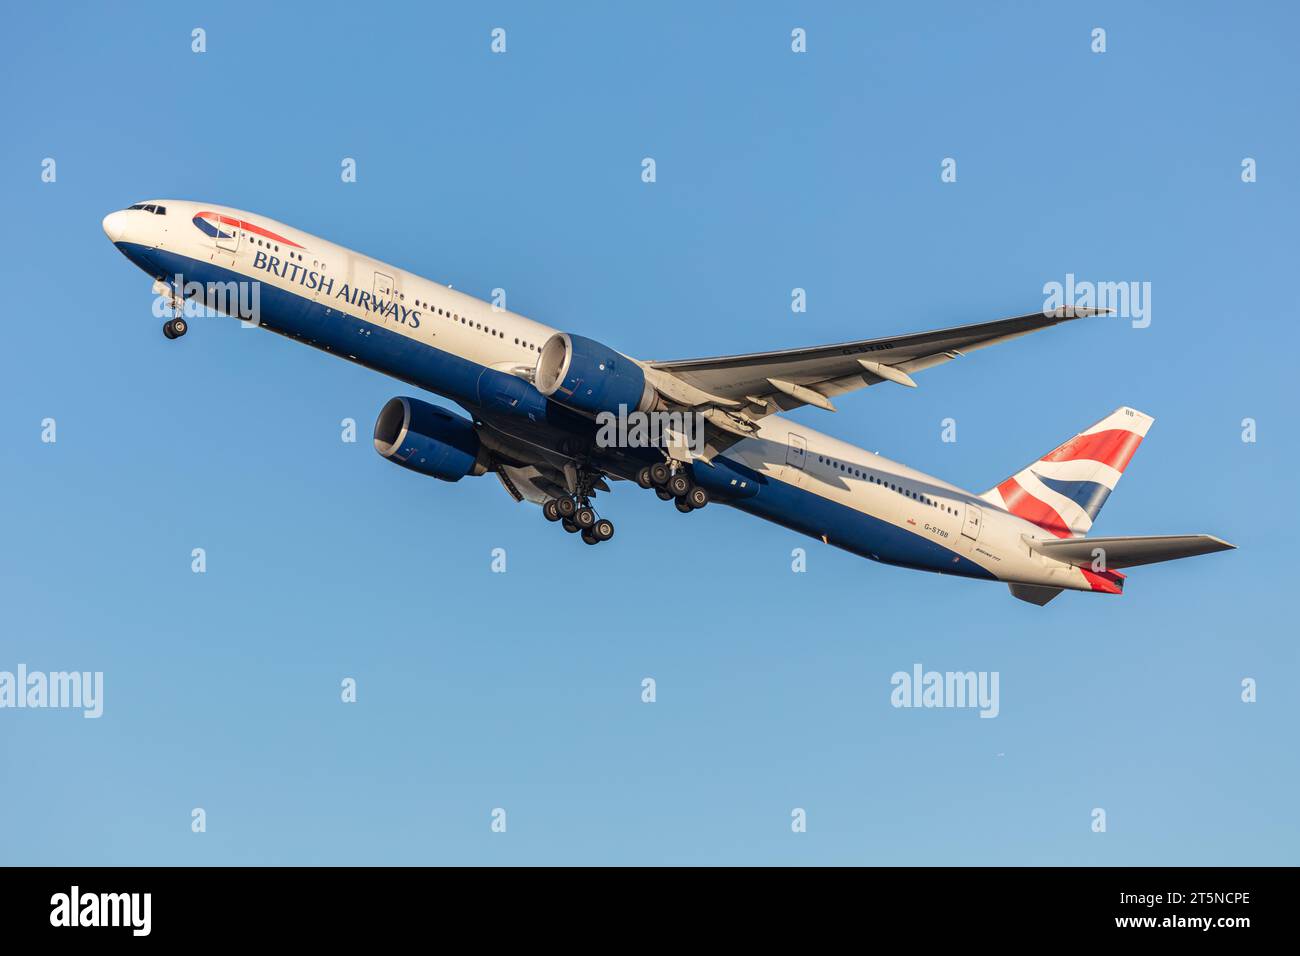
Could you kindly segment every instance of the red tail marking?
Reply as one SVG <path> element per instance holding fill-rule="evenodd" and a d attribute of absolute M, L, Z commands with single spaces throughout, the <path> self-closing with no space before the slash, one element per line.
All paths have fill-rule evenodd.
<path fill-rule="evenodd" d="M 1094 572 L 1088 569 L 1080 567 L 1079 569 L 1088 582 L 1092 590 L 1105 593 L 1121 594 L 1123 590 L 1124 575 L 1116 571 Z"/>
<path fill-rule="evenodd" d="M 1060 538 L 1072 537 L 1072 533 L 1060 515 L 1052 507 L 1029 493 L 1013 478 L 1008 478 L 997 487 L 1003 499 L 1008 511 L 1050 532 Z"/>
<path fill-rule="evenodd" d="M 1080 460 L 1094 460 L 1105 464 L 1122 473 L 1133 456 L 1142 440 L 1142 436 L 1130 431 L 1119 429 L 1112 429 L 1090 434 L 1077 436 L 1043 457 L 1042 461 L 1057 462 Z"/>

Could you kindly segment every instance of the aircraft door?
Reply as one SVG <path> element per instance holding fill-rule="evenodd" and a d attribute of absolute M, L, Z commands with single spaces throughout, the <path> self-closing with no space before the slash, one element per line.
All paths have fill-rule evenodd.
<path fill-rule="evenodd" d="M 384 313 L 379 317 L 385 322 L 388 318 L 389 314 L 395 311 L 389 307 L 395 301 L 393 277 L 375 271 L 372 301 L 372 311 L 380 311 Z"/>
<path fill-rule="evenodd" d="M 241 230 L 238 222 L 227 217 L 219 217 L 215 239 L 216 245 L 218 249 L 232 254 L 238 251 L 241 235 Z"/>
<path fill-rule="evenodd" d="M 782 479 L 791 483 L 798 484 L 802 480 L 807 454 L 807 442 L 803 437 L 791 431 L 788 436 L 785 462 L 782 474 Z"/>
<path fill-rule="evenodd" d="M 965 519 L 962 534 L 973 541 L 978 540 L 982 524 L 982 510 L 977 506 L 967 503 L 965 507 Z"/>

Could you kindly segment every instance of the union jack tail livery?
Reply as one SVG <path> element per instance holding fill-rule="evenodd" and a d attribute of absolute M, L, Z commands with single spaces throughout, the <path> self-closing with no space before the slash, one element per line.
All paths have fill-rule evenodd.
<path fill-rule="evenodd" d="M 1059 538 L 1076 538 L 1086 535 L 1153 422 L 1153 418 L 1132 408 L 1121 407 L 979 497 L 1044 529 Z"/>

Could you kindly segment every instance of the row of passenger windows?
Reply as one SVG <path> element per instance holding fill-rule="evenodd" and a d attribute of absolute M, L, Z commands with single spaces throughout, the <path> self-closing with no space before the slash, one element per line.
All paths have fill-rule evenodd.
<path fill-rule="evenodd" d="M 450 319 L 454 322 L 459 322 L 471 328 L 486 332 L 490 335 L 504 339 L 505 333 L 497 329 L 485 326 L 481 323 L 472 321 L 464 317 L 427 302 L 423 302 L 418 299 L 414 299 L 414 304 L 418 307 L 427 309 L 431 312 Z M 538 351 L 538 346 L 515 337 L 514 341 L 516 345 L 524 346 L 533 351 Z M 404 293 L 399 293 L 399 299 L 404 300 Z"/>
<path fill-rule="evenodd" d="M 268 239 L 262 239 L 250 232 L 240 230 L 239 235 L 246 239 L 250 247 L 255 245 L 278 253 L 281 251 L 278 244 Z M 299 253 L 297 253 L 292 250 L 287 250 L 286 255 L 299 261 L 304 261 L 304 257 Z M 313 261 L 313 267 L 324 269 L 324 262 Z"/>
<path fill-rule="evenodd" d="M 901 494 L 928 506 L 941 509 L 954 516 L 958 515 L 958 511 L 949 505 L 939 502 L 923 494 L 892 483 L 861 469 L 825 456 L 817 456 L 820 462 L 846 474 L 878 485 Z"/>
<path fill-rule="evenodd" d="M 505 333 L 499 330 L 484 325 L 480 322 L 473 321 L 468 318 L 436 306 L 431 303 L 414 299 L 414 304 L 418 307 L 428 309 L 430 312 L 486 333 L 494 337 L 505 338 Z M 404 294 L 399 293 L 399 299 L 404 300 Z"/>

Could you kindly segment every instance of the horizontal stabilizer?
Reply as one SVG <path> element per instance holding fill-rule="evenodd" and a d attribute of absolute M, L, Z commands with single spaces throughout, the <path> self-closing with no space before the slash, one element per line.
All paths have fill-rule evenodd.
<path fill-rule="evenodd" d="M 1100 558 L 1108 569 L 1125 568 L 1234 549 L 1234 546 L 1214 536 L 1201 534 L 1189 535 L 1107 537 L 1042 540 L 1025 537 L 1026 541 L 1032 549 L 1050 558 L 1081 567 L 1089 567 Z"/>

